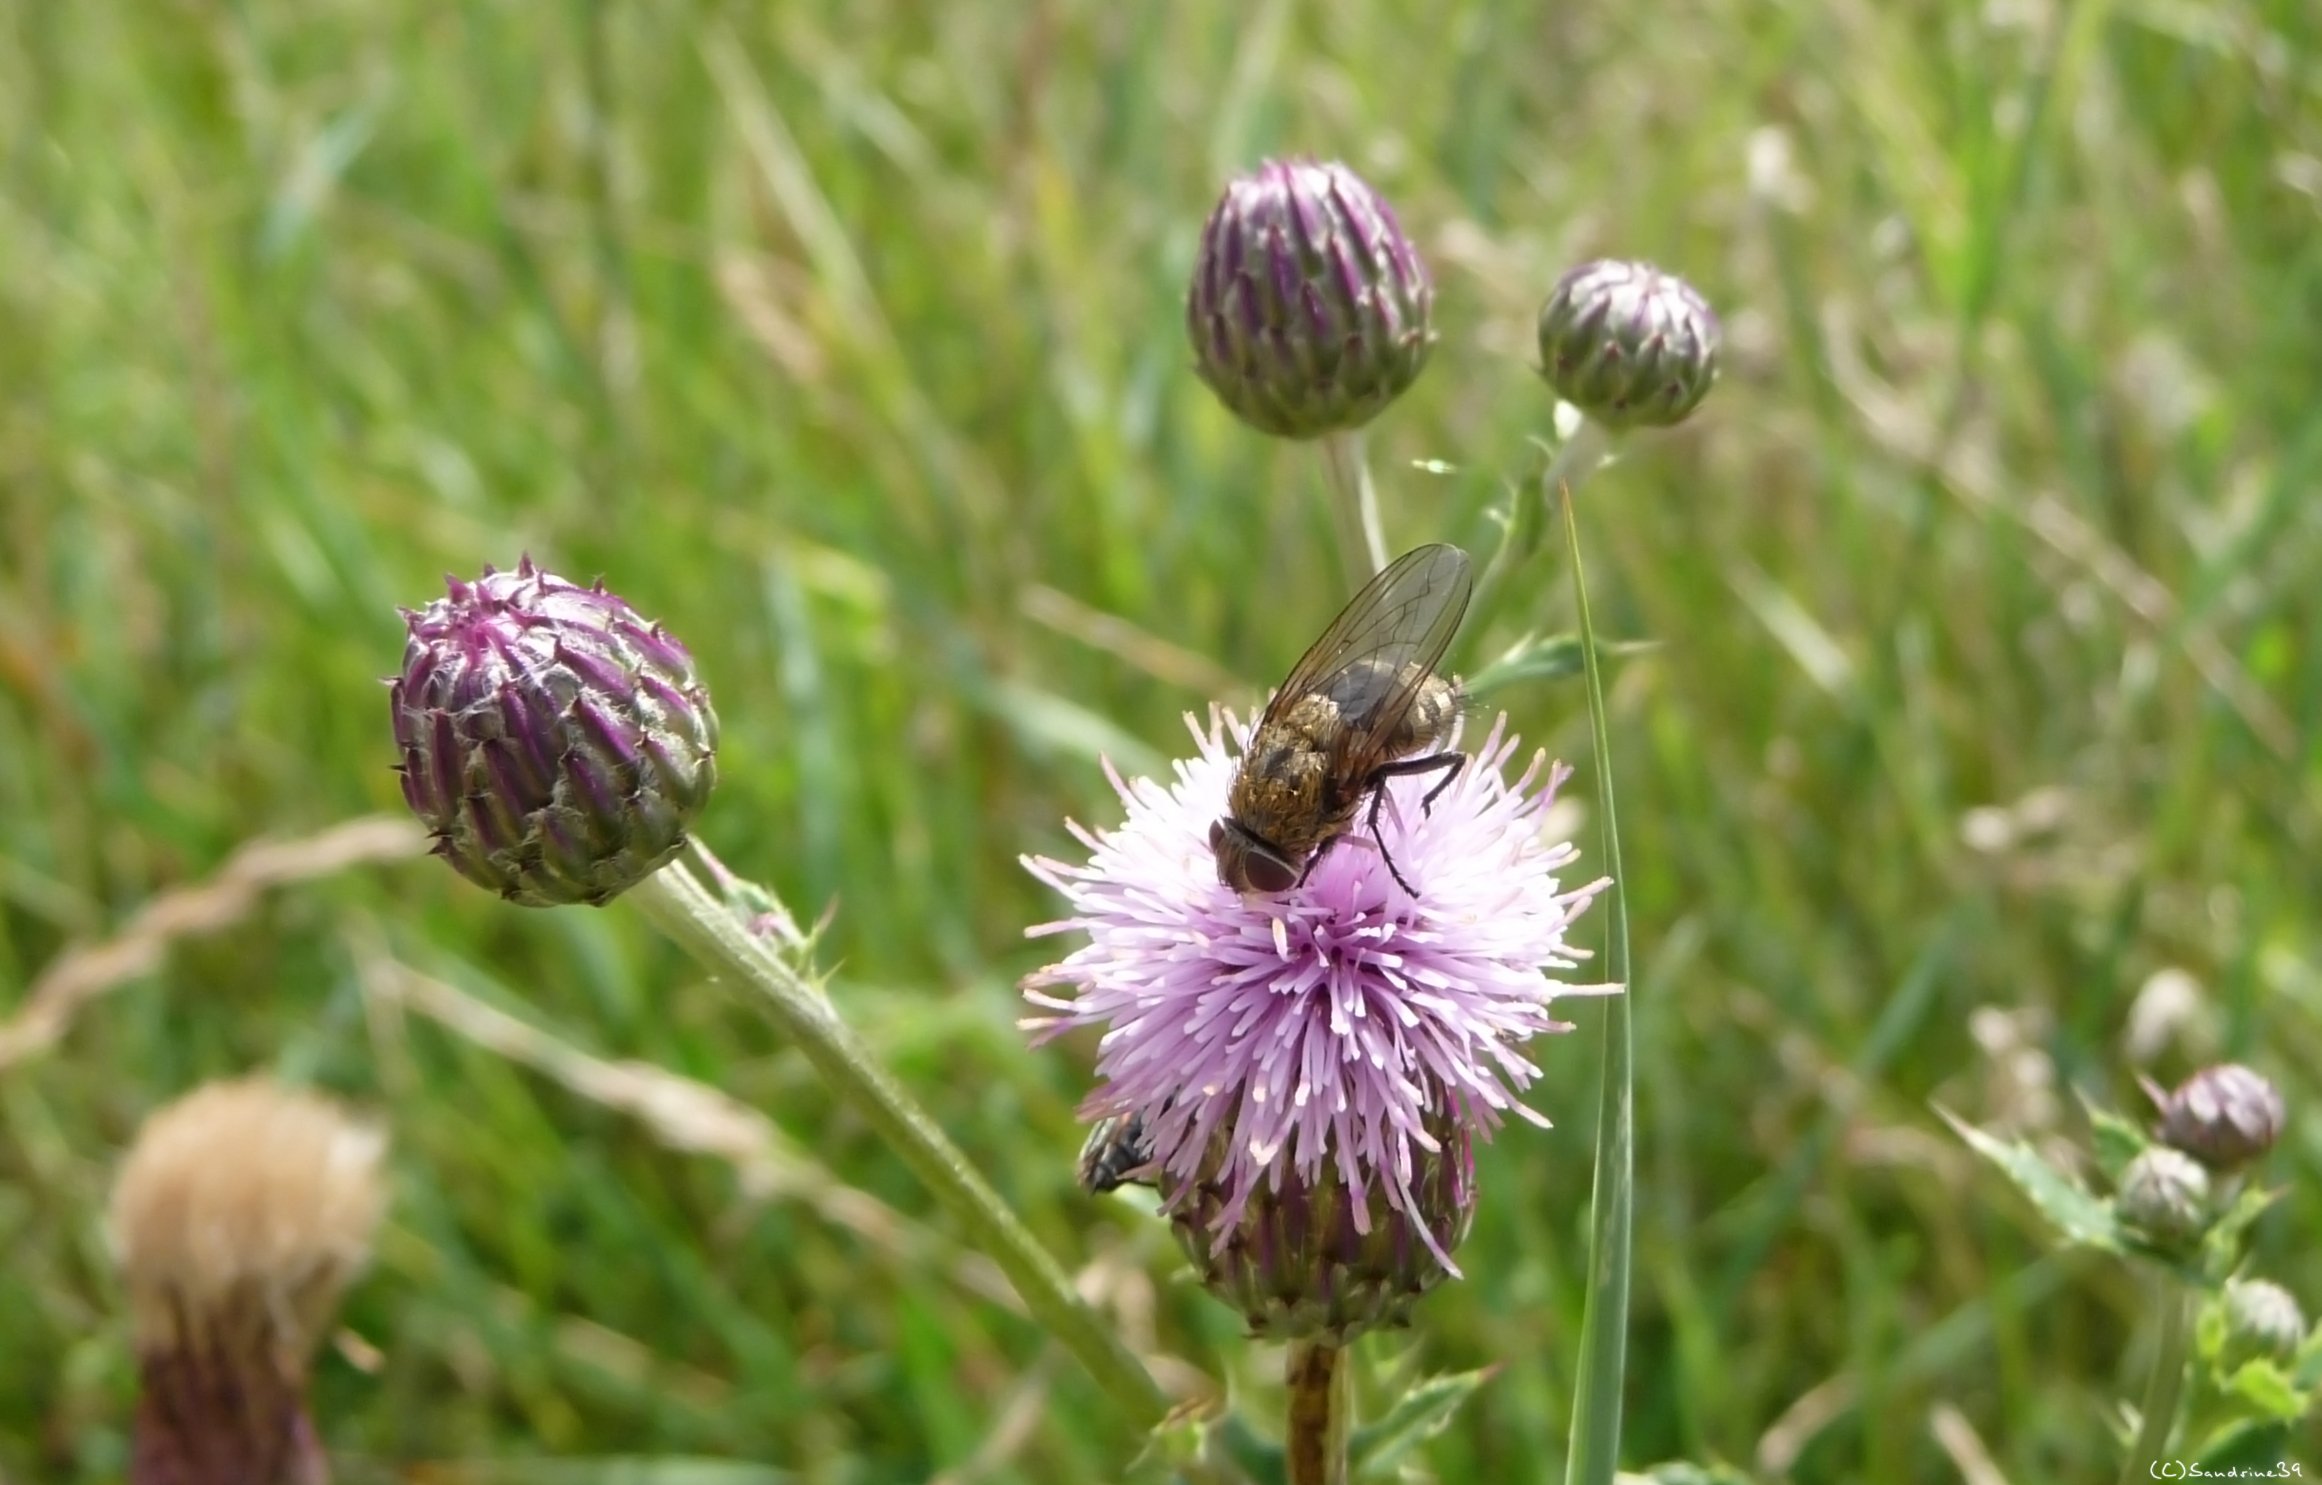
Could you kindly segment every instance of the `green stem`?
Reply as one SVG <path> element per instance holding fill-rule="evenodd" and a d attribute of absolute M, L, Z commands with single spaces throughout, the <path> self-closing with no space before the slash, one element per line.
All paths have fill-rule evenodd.
<path fill-rule="evenodd" d="M 937 1125 L 847 1027 L 820 988 L 780 955 L 766 937 L 754 934 L 681 863 L 671 863 L 625 894 L 656 926 L 732 985 L 745 986 L 783 1034 L 796 1043 L 835 1093 L 849 1102 L 898 1154 L 966 1232 L 1004 1271 L 1034 1319 L 1074 1355 L 1138 1428 L 1149 1428 L 1161 1419 L 1169 1405 L 1159 1386 L 1108 1324 L 1076 1296 L 1064 1271 Z"/>
<path fill-rule="evenodd" d="M 2163 1275 L 2156 1281 L 2160 1296 L 2161 1330 L 2142 1405 L 2138 1432 L 2118 1476 L 2122 1484 L 2147 1477 L 2153 1463 L 2162 1458 L 2173 1428 L 2186 1370 L 2189 1350 L 2191 1302 L 2176 1279 Z"/>
<path fill-rule="evenodd" d="M 1632 1013 L 1628 919 L 1618 838 L 1609 736 L 1599 655 L 1585 585 L 1575 510 L 1568 483 L 1560 490 L 1567 549 L 1573 572 L 1592 737 L 1603 852 L 1611 883 L 1605 897 L 1608 926 L 1606 978 L 1624 989 L 1606 1005 L 1603 1029 L 1600 1093 L 1593 1180 L 1589 1278 L 1566 1472 L 1567 1485 L 1611 1485 L 1618 1463 L 1632 1240 L 1634 1147 Z"/>
<path fill-rule="evenodd" d="M 1532 559 L 1539 544 L 1542 518 L 1521 488 L 1512 495 L 1505 529 L 1477 581 L 1468 612 L 1466 632 L 1479 637 L 1487 632 L 1510 591 L 1530 591 L 1523 583 L 1511 586 L 1508 580 Z M 1553 506 L 1560 488 L 1576 488 L 1611 460 L 1611 438 L 1599 424 L 1583 419 L 1555 448 L 1549 466 L 1542 477 L 1543 507 Z"/>
<path fill-rule="evenodd" d="M 1388 559 L 1374 482 L 1370 473 L 1362 430 L 1356 429 L 1323 436 L 1321 446 L 1332 489 L 1334 518 L 1350 572 L 1357 585 L 1385 567 Z"/>
<path fill-rule="evenodd" d="M 1350 1377 L 1342 1347 L 1319 1341 L 1301 1341 L 1291 1345 L 1285 1366 L 1288 1392 L 1285 1463 L 1288 1485 L 1347 1485 L 1351 1423 Z"/>

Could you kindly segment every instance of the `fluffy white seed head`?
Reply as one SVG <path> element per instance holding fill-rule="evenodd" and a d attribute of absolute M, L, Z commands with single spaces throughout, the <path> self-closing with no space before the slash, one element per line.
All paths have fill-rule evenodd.
<path fill-rule="evenodd" d="M 147 1119 L 113 1188 L 110 1234 L 126 1282 L 141 1351 L 264 1343 L 279 1360 L 295 1364 L 310 1354 L 346 1286 L 368 1262 L 371 1239 L 386 1206 L 385 1133 L 325 1098 L 257 1079 L 206 1084 Z"/>

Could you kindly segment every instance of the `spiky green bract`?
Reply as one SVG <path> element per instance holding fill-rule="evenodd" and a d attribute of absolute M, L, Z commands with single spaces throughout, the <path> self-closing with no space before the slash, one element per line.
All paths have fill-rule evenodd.
<path fill-rule="evenodd" d="M 1278 1184 L 1260 1187 L 1230 1220 L 1231 1186 L 1212 1177 L 1183 1187 L 1163 1182 L 1179 1244 L 1210 1292 L 1243 1316 L 1253 1337 L 1343 1345 L 1372 1329 L 1407 1324 L 1413 1304 L 1452 1272 L 1446 1265 L 1471 1225 L 1475 1188 L 1471 1136 L 1455 1119 L 1433 1119 L 1428 1126 L 1437 1144 L 1415 1156 L 1408 1207 L 1392 1206 L 1378 1188 L 1350 1189 L 1336 1163 L 1323 1163 L 1311 1184 L 1295 1167 L 1283 1170 Z"/>
<path fill-rule="evenodd" d="M 2165 1146 L 2153 1146 L 2138 1155 L 2124 1171 L 2116 1199 L 2118 1215 L 2125 1225 L 2165 1254 L 2182 1255 L 2193 1251 L 2215 1216 L 2208 1170 L 2190 1156 Z"/>
<path fill-rule="evenodd" d="M 408 637 L 402 673 L 390 682 L 392 717 L 406 802 L 435 836 L 435 851 L 469 879 L 523 905 L 603 904 L 674 857 L 715 782 L 716 717 L 685 647 L 602 585 L 583 587 L 542 571 L 525 559 L 512 574 L 490 569 L 474 584 L 451 579 L 447 597 L 406 615 Z"/>
<path fill-rule="evenodd" d="M 2296 1354 L 2306 1335 L 2306 1321 L 2297 1299 L 2281 1285 L 2264 1279 L 2236 1280 L 2227 1283 L 2223 1298 L 2226 1332 L 2224 1358 L 2229 1368 L 2259 1357 L 2286 1362 Z"/>
<path fill-rule="evenodd" d="M 1229 183 L 1206 223 L 1187 302 L 1187 328 L 1198 372 L 1228 409 L 1261 432 L 1299 440 L 1352 429 L 1370 421 L 1418 378 L 1433 345 L 1431 277 L 1384 199 L 1344 164 L 1271 160 Z"/>

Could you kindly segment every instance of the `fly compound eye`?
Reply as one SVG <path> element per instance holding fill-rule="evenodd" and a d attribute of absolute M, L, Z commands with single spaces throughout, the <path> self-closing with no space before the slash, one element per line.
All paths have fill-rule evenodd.
<path fill-rule="evenodd" d="M 1250 887 L 1260 893 L 1275 894 L 1287 891 L 1298 883 L 1299 873 L 1295 867 L 1272 852 L 1261 848 L 1249 851 L 1244 858 L 1244 868 Z"/>

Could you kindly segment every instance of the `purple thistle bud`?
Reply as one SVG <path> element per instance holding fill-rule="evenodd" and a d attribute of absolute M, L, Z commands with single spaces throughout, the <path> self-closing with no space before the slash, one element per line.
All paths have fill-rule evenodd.
<path fill-rule="evenodd" d="M 2216 1171 L 2231 1171 L 2252 1162 L 2270 1150 L 2283 1130 L 2287 1113 L 2281 1095 L 2265 1077 L 2241 1064 L 2220 1064 L 2197 1072 L 2163 1101 L 2160 1138 L 2168 1145 L 2192 1155 Z"/>
<path fill-rule="evenodd" d="M 1198 372 L 1229 410 L 1261 432 L 1297 440 L 1355 428 L 1367 423 L 1412 384 L 1426 363 L 1434 338 L 1429 322 L 1433 291 L 1428 272 L 1385 200 L 1344 164 L 1271 160 L 1229 183 L 1205 225 L 1187 303 L 1187 326 Z"/>
<path fill-rule="evenodd" d="M 1538 321 L 1540 371 L 1557 395 L 1609 430 L 1675 425 L 1699 405 L 1715 381 L 1721 332 L 1717 318 L 1701 295 L 1683 280 L 1646 263 L 1596 259 L 1564 274 L 1541 310 Z"/>
<path fill-rule="evenodd" d="M 402 674 L 390 681 L 392 715 L 406 802 L 436 837 L 435 851 L 471 880 L 523 905 L 603 904 L 674 856 L 715 783 L 716 718 L 686 648 L 601 585 L 585 588 L 538 569 L 526 558 L 512 574 L 488 569 L 475 584 L 451 579 L 448 596 L 406 616 L 409 635 Z"/>
<path fill-rule="evenodd" d="M 2228 1371 L 2252 1359 L 2291 1360 L 2306 1339 L 2306 1321 L 2296 1298 L 2281 1285 L 2265 1280 L 2235 1280 L 2227 1282 L 2222 1299 L 2226 1331 L 2223 1358 Z"/>
<path fill-rule="evenodd" d="M 324 1485 L 330 1472 L 305 1399 L 309 1363 L 346 1287 L 368 1262 L 370 1241 L 385 1208 L 384 1136 L 324 1099 L 258 1081 L 209 1084 L 153 1115 L 141 1130 L 114 1187 L 109 1226 L 133 1313 L 141 1383 L 128 1474 L 129 1485 Z"/>
<path fill-rule="evenodd" d="M 2116 1198 L 2116 1210 L 2123 1223 L 2163 1253 L 2181 1257 L 2196 1248 L 2214 1218 L 2210 1177 L 2204 1167 L 2187 1155 L 2161 1144 L 2137 1153 L 2122 1174 Z"/>
<path fill-rule="evenodd" d="M 1543 1123 L 1516 1098 L 1539 1073 L 1518 1048 L 1533 1036 L 1570 1030 L 1550 1012 L 1556 997 L 1612 987 L 1571 987 L 1549 977 L 1584 958 L 1564 933 L 1606 881 L 1566 889 L 1557 878 L 1578 853 L 1540 837 L 1541 818 L 1564 775 L 1539 754 L 1512 782 L 1505 772 L 1517 749 L 1500 722 L 1428 809 L 1428 778 L 1392 779 L 1378 823 L 1386 851 L 1417 893 L 1403 891 L 1374 842 L 1351 837 L 1320 857 L 1304 881 L 1279 894 L 1246 895 L 1220 883 L 1207 834 L 1226 796 L 1243 724 L 1216 712 L 1170 781 L 1114 779 L 1128 818 L 1111 832 L 1072 829 L 1092 855 L 1085 865 L 1028 858 L 1027 869 L 1065 896 L 1071 915 L 1030 933 L 1083 932 L 1088 942 L 1024 982 L 1037 1041 L 1083 1025 L 1105 1028 L 1085 1117 L 1133 1119 L 1147 1175 L 1212 1287 L 1265 1335 L 1318 1337 L 1394 1322 L 1446 1272 L 1473 1205 L 1469 1143 L 1511 1113 Z"/>

